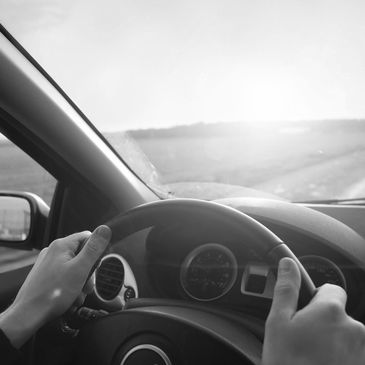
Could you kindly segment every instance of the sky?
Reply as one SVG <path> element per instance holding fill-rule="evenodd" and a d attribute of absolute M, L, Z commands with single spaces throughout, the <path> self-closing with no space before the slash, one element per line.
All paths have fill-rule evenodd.
<path fill-rule="evenodd" d="M 166 126 L 198 122 L 239 121 L 268 121 L 365 117 L 365 2 L 360 0 L 119 0 L 0 0 L 0 21 L 60 85 L 99 129 L 109 131 Z"/>

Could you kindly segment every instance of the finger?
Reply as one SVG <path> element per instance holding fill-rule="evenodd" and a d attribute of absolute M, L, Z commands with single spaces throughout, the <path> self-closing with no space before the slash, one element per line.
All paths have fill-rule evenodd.
<path fill-rule="evenodd" d="M 41 250 L 34 265 L 33 266 L 32 271 L 35 271 L 41 264 L 44 261 L 46 254 L 47 256 L 48 248 L 45 248 Z"/>
<path fill-rule="evenodd" d="M 340 308 L 345 309 L 347 300 L 347 295 L 345 291 L 342 287 L 335 285 L 329 284 L 325 284 L 318 288 L 317 294 L 313 297 L 313 298 L 310 303 L 324 303 L 328 304 L 330 302 L 333 304 L 337 304 Z"/>
<path fill-rule="evenodd" d="M 62 240 L 66 239 L 72 241 L 81 241 L 86 238 L 88 238 L 91 234 L 91 232 L 87 230 L 79 232 L 72 234 L 60 239 Z"/>
<path fill-rule="evenodd" d="M 52 242 L 50 246 L 53 250 L 57 249 L 55 250 L 69 251 L 73 253 L 76 253 L 79 247 L 84 241 L 90 237 L 91 233 L 90 231 L 83 231 L 81 232 L 75 233 L 70 235 L 63 238 L 58 239 Z"/>
<path fill-rule="evenodd" d="M 86 294 L 82 292 L 81 292 L 75 300 L 73 304 L 72 303 L 72 308 L 77 310 L 79 308 L 84 304 L 86 298 Z"/>
<path fill-rule="evenodd" d="M 34 268 L 38 267 L 44 259 L 48 251 L 48 248 L 45 248 L 41 250 L 33 267 Z"/>
<path fill-rule="evenodd" d="M 85 284 L 83 288 L 83 293 L 85 293 L 87 295 L 91 294 L 93 292 L 94 286 L 94 279 L 92 276 Z"/>
<path fill-rule="evenodd" d="M 284 258 L 279 262 L 278 276 L 274 291 L 274 295 L 271 309 L 270 316 L 280 317 L 280 319 L 291 319 L 296 312 L 297 308 L 301 278 L 299 269 L 296 263 L 291 258 Z"/>
<path fill-rule="evenodd" d="M 68 309 L 67 312 L 68 315 L 72 315 L 75 314 L 80 307 L 83 306 L 84 303 L 86 298 L 86 294 L 82 293 L 80 293 L 76 298 L 72 304 Z"/>
<path fill-rule="evenodd" d="M 77 260 L 79 264 L 83 265 L 85 269 L 88 273 L 91 272 L 94 266 L 103 253 L 105 252 L 107 248 L 111 238 L 111 231 L 109 227 L 103 225 L 96 228 L 87 241 L 84 246 L 74 260 Z"/>

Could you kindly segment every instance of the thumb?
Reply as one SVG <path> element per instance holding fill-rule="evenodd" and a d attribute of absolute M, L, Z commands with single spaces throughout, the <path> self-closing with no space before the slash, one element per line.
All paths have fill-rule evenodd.
<path fill-rule="evenodd" d="M 93 271 L 97 264 L 98 260 L 106 250 L 110 241 L 112 234 L 110 228 L 104 225 L 100 225 L 102 226 L 97 227 L 88 239 L 75 259 L 82 265 L 84 266 L 88 273 Z"/>
<path fill-rule="evenodd" d="M 278 276 L 274 291 L 274 295 L 271 310 L 269 316 L 280 317 L 285 320 L 290 320 L 296 312 L 297 308 L 301 279 L 300 271 L 295 261 L 289 258 L 282 258 L 279 264 Z"/>

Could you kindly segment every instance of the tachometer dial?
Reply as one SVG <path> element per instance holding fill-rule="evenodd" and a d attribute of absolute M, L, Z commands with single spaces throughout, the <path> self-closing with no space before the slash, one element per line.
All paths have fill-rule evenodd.
<path fill-rule="evenodd" d="M 180 274 L 180 280 L 183 288 L 187 295 L 194 299 L 202 301 L 208 301 L 218 299 L 227 293 L 232 287 L 237 277 L 237 262 L 233 253 L 226 247 L 219 244 L 209 243 L 198 247 L 189 253 L 183 262 Z"/>
<path fill-rule="evenodd" d="M 312 279 L 316 287 L 318 287 L 326 283 L 328 283 L 340 286 L 346 290 L 347 286 L 345 277 L 341 270 L 336 264 L 329 260 L 323 257 L 317 256 L 304 256 L 299 258 L 300 261 L 303 265 Z"/>

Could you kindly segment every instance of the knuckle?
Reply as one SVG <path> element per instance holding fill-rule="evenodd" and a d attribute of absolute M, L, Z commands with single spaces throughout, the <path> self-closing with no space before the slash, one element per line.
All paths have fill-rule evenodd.
<path fill-rule="evenodd" d="M 57 239 L 55 240 L 49 245 L 49 249 L 52 250 L 56 250 L 60 248 L 62 244 L 61 239 Z"/>
<path fill-rule="evenodd" d="M 357 321 L 353 320 L 351 325 L 351 329 L 354 335 L 354 337 L 363 343 L 365 343 L 365 328 L 363 324 Z"/>
<path fill-rule="evenodd" d="M 37 265 L 41 263 L 44 259 L 48 251 L 48 248 L 44 248 L 39 252 L 35 265 Z"/>
<path fill-rule="evenodd" d="M 330 288 L 334 285 L 333 284 L 325 283 L 319 288 L 326 289 Z"/>
<path fill-rule="evenodd" d="M 44 248 L 40 251 L 40 252 L 38 257 L 41 258 L 43 258 L 47 253 L 49 249 L 48 248 L 48 247 Z"/>
<path fill-rule="evenodd" d="M 44 248 L 40 251 L 39 255 L 45 255 L 47 253 L 48 249 L 48 247 L 45 248 Z"/>
<path fill-rule="evenodd" d="M 327 302 L 325 306 L 326 313 L 333 319 L 337 319 L 341 317 L 345 312 L 340 302 L 333 300 L 331 300 Z"/>
<path fill-rule="evenodd" d="M 341 287 L 337 285 L 326 283 L 320 287 L 320 290 L 322 290 L 326 292 L 327 293 L 331 293 L 331 295 L 335 295 L 340 298 L 343 297 L 347 297 L 347 294 L 345 290 Z"/>

